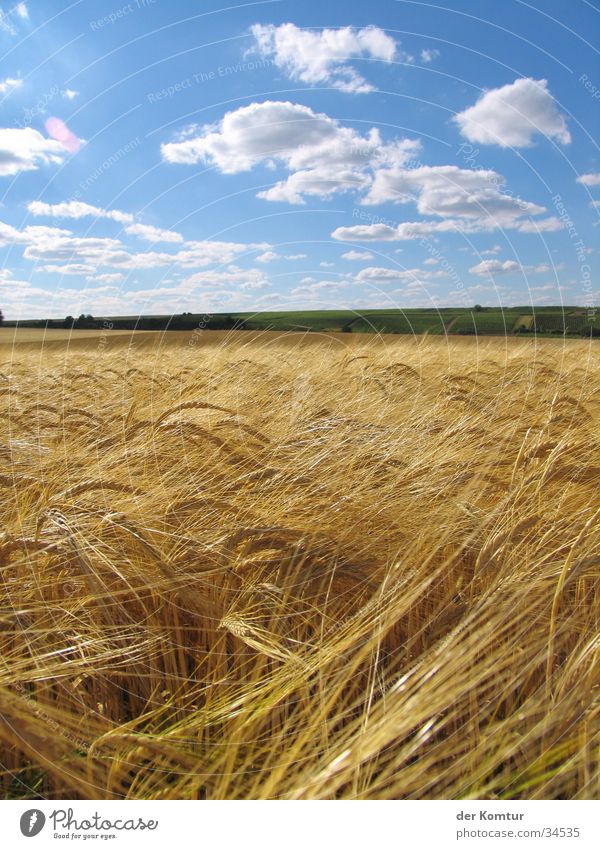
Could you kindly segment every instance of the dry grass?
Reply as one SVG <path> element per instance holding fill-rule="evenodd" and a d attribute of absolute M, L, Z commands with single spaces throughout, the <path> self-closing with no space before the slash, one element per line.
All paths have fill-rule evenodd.
<path fill-rule="evenodd" d="M 600 460 L 599 403 L 600 348 L 595 345 L 514 340 L 330 338 L 205 334 L 190 345 L 179 334 L 111 337 L 106 347 L 95 340 L 0 346 L 0 403 L 2 407 L 0 674 L 0 777 L 4 795 L 97 798 L 598 798 L 600 645 Z"/>

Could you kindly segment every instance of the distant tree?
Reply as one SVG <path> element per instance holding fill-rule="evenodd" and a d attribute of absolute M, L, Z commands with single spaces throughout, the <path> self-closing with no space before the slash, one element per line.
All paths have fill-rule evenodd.
<path fill-rule="evenodd" d="M 475 304 L 474 306 L 474 310 L 475 312 L 479 312 L 483 310 L 483 309 L 482 305 L 478 304 Z"/>
<path fill-rule="evenodd" d="M 73 316 L 69 315 L 65 318 L 64 323 L 64 328 L 70 329 L 74 326 L 75 320 Z"/>
<path fill-rule="evenodd" d="M 71 319 L 73 327 L 79 329 L 92 328 L 96 327 L 96 321 L 91 314 L 86 315 L 82 313 L 77 319 L 73 319 L 69 316 L 66 320 Z"/>
<path fill-rule="evenodd" d="M 1 326 L 4 320 L 4 317 L 2 312 L 0 309 L 0 324 Z"/>

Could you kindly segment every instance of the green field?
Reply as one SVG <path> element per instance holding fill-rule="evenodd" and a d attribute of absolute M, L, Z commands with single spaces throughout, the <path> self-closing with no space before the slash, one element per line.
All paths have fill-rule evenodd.
<path fill-rule="evenodd" d="M 600 328 L 600 314 L 593 318 L 584 314 L 562 312 L 560 313 L 536 315 L 533 320 L 531 329 L 539 333 L 553 333 L 583 335 L 588 335 L 590 326 L 597 329 Z"/>
<path fill-rule="evenodd" d="M 578 336 L 590 334 L 590 328 L 600 328 L 600 317 L 590 321 L 586 311 L 577 307 L 542 307 L 533 309 L 529 307 L 493 308 L 474 310 L 457 308 L 435 309 L 413 309 L 365 310 L 360 312 L 346 311 L 312 311 L 294 312 L 236 313 L 234 317 L 242 321 L 248 329 L 301 330 L 317 332 L 331 331 L 359 333 L 386 333 L 447 335 L 507 335 L 526 332 Z"/>
<path fill-rule="evenodd" d="M 489 309 L 478 312 L 472 312 L 464 311 L 451 326 L 450 331 L 454 333 L 462 334 L 500 334 L 504 335 L 513 331 L 519 316 L 512 310 Z"/>
<path fill-rule="evenodd" d="M 451 335 L 482 335 L 545 334 L 576 337 L 600 335 L 600 315 L 579 307 L 530 307 L 520 306 L 507 308 L 496 307 L 460 308 L 338 310 L 278 311 L 254 313 L 242 312 L 203 314 L 186 313 L 173 315 L 115 316 L 100 317 L 82 316 L 78 319 L 53 319 L 3 322 L 7 328 L 16 326 L 51 330 L 58 329 L 153 330 L 157 331 L 180 330 L 193 332 L 197 330 L 271 330 L 276 331 Z"/>

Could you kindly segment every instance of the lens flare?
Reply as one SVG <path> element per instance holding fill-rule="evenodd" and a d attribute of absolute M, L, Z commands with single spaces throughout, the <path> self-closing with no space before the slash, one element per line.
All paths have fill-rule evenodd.
<path fill-rule="evenodd" d="M 72 132 L 64 121 L 56 117 L 49 117 L 45 123 L 45 127 L 50 137 L 58 141 L 71 153 L 75 153 L 81 148 L 81 140 Z"/>

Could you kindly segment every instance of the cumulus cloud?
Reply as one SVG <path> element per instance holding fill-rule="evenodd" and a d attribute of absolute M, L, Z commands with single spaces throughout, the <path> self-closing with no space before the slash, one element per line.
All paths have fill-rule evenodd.
<path fill-rule="evenodd" d="M 183 236 L 175 231 L 162 229 L 154 226 L 140 223 L 134 223 L 134 216 L 130 213 L 114 209 L 103 209 L 81 201 L 72 201 L 50 204 L 39 201 L 33 201 L 28 204 L 28 211 L 35 216 L 42 216 L 77 219 L 88 217 L 110 219 L 126 225 L 124 232 L 150 242 L 161 242 L 180 243 L 184 241 Z"/>
<path fill-rule="evenodd" d="M 0 176 L 11 176 L 23 171 L 37 170 L 40 165 L 49 164 L 61 164 L 67 151 L 63 144 L 59 141 L 47 138 L 31 127 L 21 129 L 13 128 L 0 128 Z"/>
<path fill-rule="evenodd" d="M 359 216 L 373 223 L 339 228 L 333 234 L 334 238 L 344 241 L 395 241 L 425 237 L 438 233 L 455 232 L 466 234 L 512 229 L 527 233 L 556 231 L 564 226 L 557 217 L 537 218 L 547 210 L 543 206 L 518 198 L 506 188 L 504 178 L 495 171 L 463 169 L 456 166 L 421 166 L 413 169 L 400 167 L 382 168 L 375 172 L 371 188 L 362 201 L 366 206 L 391 202 L 397 204 L 414 204 L 421 215 L 437 217 L 416 221 L 390 222 L 364 212 Z"/>
<path fill-rule="evenodd" d="M 411 169 L 400 168 L 382 169 L 376 172 L 373 183 L 363 202 L 367 204 L 378 204 L 389 202 L 400 204 L 415 203 L 419 212 L 424 215 L 434 215 L 444 218 L 475 220 L 481 224 L 485 221 L 491 227 L 505 227 L 526 216 L 537 215 L 545 211 L 544 207 L 523 200 L 506 191 L 504 178 L 493 170 L 462 169 L 456 166 L 424 166 Z"/>
<path fill-rule="evenodd" d="M 15 278 L 10 270 L 5 269 L 0 271 L 0 292 L 4 314 L 11 319 L 59 316 L 63 317 L 68 314 L 78 314 L 82 312 L 92 312 L 96 314 L 125 312 L 125 301 L 114 296 L 115 288 L 107 286 L 82 289 L 68 287 L 48 289 L 25 280 Z"/>
<path fill-rule="evenodd" d="M 255 41 L 251 50 L 270 60 L 291 79 L 314 85 L 328 85 L 345 92 L 360 93 L 374 91 L 374 86 L 367 82 L 347 61 L 356 58 L 365 58 L 389 63 L 396 57 L 397 47 L 394 40 L 378 27 L 370 26 L 360 29 L 349 27 L 315 30 L 301 29 L 290 22 L 279 26 L 256 24 L 250 28 Z"/>
<path fill-rule="evenodd" d="M 590 187 L 600 186 L 600 172 L 592 172 L 583 174 L 577 178 L 577 182 L 583 185 Z"/>
<path fill-rule="evenodd" d="M 342 258 L 351 261 L 364 261 L 369 260 L 373 258 L 373 254 L 363 251 L 351 250 L 342 254 Z"/>
<path fill-rule="evenodd" d="M 555 139 L 562 144 L 568 144 L 571 140 L 565 117 L 558 109 L 554 99 L 548 90 L 546 79 L 521 78 L 511 84 L 485 92 L 473 106 L 455 115 L 453 120 L 458 124 L 462 135 L 470 141 L 482 144 L 494 144 L 504 147 L 522 148 L 532 146 L 535 135 L 540 134 Z"/>
<path fill-rule="evenodd" d="M 439 50 L 433 48 L 431 49 L 422 49 L 420 55 L 421 62 L 424 64 L 429 64 L 440 55 Z"/>
<path fill-rule="evenodd" d="M 61 92 L 61 96 L 66 99 L 68 100 L 72 100 L 76 97 L 78 96 L 79 92 L 68 88 L 62 91 Z"/>
<path fill-rule="evenodd" d="M 257 194 L 260 198 L 297 204 L 305 203 L 308 196 L 327 198 L 338 193 L 359 192 L 361 205 L 414 203 L 419 213 L 447 219 L 442 223 L 423 222 L 405 223 L 394 236 L 387 230 L 385 238 L 415 238 L 424 232 L 479 232 L 510 227 L 527 231 L 525 222 L 545 211 L 543 206 L 520 199 L 507 189 L 504 178 L 492 169 L 466 169 L 453 165 L 411 167 L 421 148 L 419 140 L 399 139 L 384 143 L 376 127 L 363 134 L 303 105 L 286 102 L 265 101 L 251 104 L 228 113 L 217 124 L 195 129 L 183 139 L 162 145 L 162 157 L 169 162 L 189 164 L 199 162 L 211 164 L 222 173 L 231 174 L 249 170 L 260 164 L 272 168 L 283 166 L 290 175 Z M 546 223 L 532 224 L 531 230 L 551 230 L 555 223 L 549 219 Z"/>
<path fill-rule="evenodd" d="M 491 219 L 486 219 L 481 221 L 475 220 L 447 219 L 442 221 L 436 220 L 428 220 L 409 222 L 403 222 L 397 225 L 385 223 L 378 223 L 367 225 L 356 225 L 348 227 L 340 227 L 333 231 L 332 238 L 341 241 L 354 242 L 358 241 L 367 242 L 386 242 L 412 240 L 419 238 L 428 238 L 441 233 L 452 233 L 471 234 L 491 231 L 498 228 Z M 562 223 L 556 216 L 540 220 L 517 220 L 503 226 L 507 229 L 511 228 L 523 233 L 546 232 L 553 232 L 564 228 Z"/>
<path fill-rule="evenodd" d="M 495 276 L 517 272 L 530 273 L 547 273 L 551 270 L 549 265 L 544 263 L 536 265 L 524 265 L 518 262 L 511 260 L 502 261 L 497 259 L 491 259 L 482 261 L 473 267 L 469 268 L 469 272 L 478 276 Z"/>
<path fill-rule="evenodd" d="M 339 227 L 332 234 L 333 238 L 340 241 L 396 241 L 411 240 L 419 238 L 426 238 L 438 233 L 459 232 L 479 232 L 480 227 L 474 222 L 468 223 L 458 220 L 449 220 L 442 221 L 428 220 L 424 221 L 404 222 L 395 226 L 383 223 L 379 223 L 368 225 L 357 225 L 349 227 Z"/>
<path fill-rule="evenodd" d="M 338 192 L 365 190 L 371 185 L 373 170 L 406 164 L 421 148 L 419 140 L 401 139 L 385 144 L 376 128 L 371 128 L 365 136 L 322 113 L 317 113 L 306 106 L 285 101 L 267 101 L 248 105 L 226 114 L 219 123 L 194 130 L 181 140 L 161 145 L 162 158 L 169 163 L 192 164 L 200 162 L 212 165 L 222 173 L 231 174 L 247 171 L 260 164 L 273 168 L 281 164 L 291 175 L 257 196 L 267 200 L 303 204 L 305 196 L 312 195 L 324 198 Z"/>
<path fill-rule="evenodd" d="M 123 274 L 118 272 L 114 273 L 108 273 L 92 275 L 85 278 L 87 282 L 100 282 L 109 284 L 116 283 L 121 283 L 125 278 Z"/>
<path fill-rule="evenodd" d="M 103 268 L 113 268 L 119 271 L 126 269 L 148 269 L 169 266 L 192 269 L 213 265 L 226 265 L 237 257 L 257 250 L 266 251 L 271 247 L 266 243 L 253 243 L 249 244 L 208 240 L 183 242 L 175 253 L 148 251 L 139 253 L 133 252 L 119 239 L 82 236 L 76 236 L 69 230 L 47 227 L 28 226 L 20 230 L 0 221 L 0 244 L 19 244 L 24 246 L 23 258 L 41 263 L 60 266 L 78 264 L 89 266 L 93 270 Z M 77 211 L 83 214 L 95 214 L 86 210 L 77 210 L 68 205 L 72 218 Z"/>
<path fill-rule="evenodd" d="M 134 218 L 132 214 L 123 212 L 118 210 L 107 210 L 79 201 L 71 201 L 54 204 L 45 203 L 40 201 L 33 201 L 28 204 L 28 210 L 32 215 L 37 216 L 77 219 L 84 217 L 91 217 L 111 219 L 121 223 L 126 223 L 133 222 Z"/>
<path fill-rule="evenodd" d="M 25 2 L 19 2 L 6 10 L 0 9 L 0 30 L 12 36 L 16 35 L 18 31 L 18 24 L 19 20 L 24 21 L 28 19 L 28 10 Z"/>
<path fill-rule="evenodd" d="M 0 94 L 5 94 L 16 88 L 21 87 L 23 81 L 19 78 L 5 78 L 4 80 L 0 80 Z"/>
<path fill-rule="evenodd" d="M 37 267 L 35 271 L 39 271 L 49 273 L 56 273 L 64 275 L 74 275 L 78 276 L 91 274 L 94 270 L 95 267 L 81 264 L 73 263 L 74 264 L 54 265 L 48 265 Z"/>
<path fill-rule="evenodd" d="M 256 281 L 250 280 L 241 284 L 239 288 L 242 290 L 259 290 L 264 289 L 270 287 L 270 282 L 263 280 L 258 280 Z"/>
<path fill-rule="evenodd" d="M 229 286 L 235 286 L 242 290 L 267 288 L 270 284 L 262 269 L 243 269 L 232 264 L 226 270 L 218 270 L 212 269 L 195 273 L 187 278 L 180 284 L 187 291 L 198 288 L 211 288 L 216 287 L 223 289 Z"/>
<path fill-rule="evenodd" d="M 256 257 L 256 261 L 267 264 L 281 257 L 278 253 L 269 250 L 264 252 Z"/>
<path fill-rule="evenodd" d="M 413 284 L 431 280 L 442 277 L 447 277 L 446 272 L 426 270 L 415 268 L 406 269 L 378 267 L 369 267 L 362 270 L 357 274 L 355 279 L 357 283 L 374 283 L 378 284 L 407 283 Z"/>
<path fill-rule="evenodd" d="M 129 234 L 137 236 L 142 239 L 151 242 L 165 242 L 178 243 L 183 242 L 183 236 L 176 231 L 166 230 L 150 225 L 136 223 L 125 226 L 125 231 Z"/>
<path fill-rule="evenodd" d="M 562 221 L 556 217 L 552 216 L 541 220 L 533 219 L 526 220 L 520 223 L 517 228 L 520 232 L 527 233 L 555 232 L 564 229 L 564 225 Z"/>
<path fill-rule="evenodd" d="M 335 293 L 346 288 L 348 284 L 343 281 L 336 281 L 327 280 L 315 282 L 304 282 L 299 286 L 291 290 L 291 295 L 306 295 L 319 296 L 330 292 Z"/>

